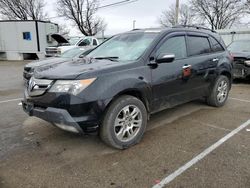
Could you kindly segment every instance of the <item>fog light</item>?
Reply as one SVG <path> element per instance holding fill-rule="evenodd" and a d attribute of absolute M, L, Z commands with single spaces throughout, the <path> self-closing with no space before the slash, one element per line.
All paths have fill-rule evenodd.
<path fill-rule="evenodd" d="M 63 130 L 75 133 L 79 133 L 79 132 L 75 127 L 61 124 L 56 124 L 58 123 L 54 124 L 59 128 Z"/>

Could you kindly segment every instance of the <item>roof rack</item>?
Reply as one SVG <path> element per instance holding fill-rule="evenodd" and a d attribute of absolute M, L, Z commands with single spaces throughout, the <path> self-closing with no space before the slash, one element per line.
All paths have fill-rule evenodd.
<path fill-rule="evenodd" d="M 216 31 L 205 27 L 194 25 L 178 25 L 171 27 L 174 28 L 192 28 L 205 30 L 210 31 L 216 33 Z"/>

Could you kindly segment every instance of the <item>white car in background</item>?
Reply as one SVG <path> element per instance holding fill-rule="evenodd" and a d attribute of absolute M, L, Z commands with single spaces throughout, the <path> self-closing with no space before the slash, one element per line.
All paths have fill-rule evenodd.
<path fill-rule="evenodd" d="M 93 37 L 73 37 L 68 40 L 59 34 L 52 34 L 51 36 L 56 42 L 57 40 L 58 45 L 54 47 L 47 47 L 45 51 L 47 51 L 46 52 L 45 56 L 48 57 L 60 56 L 62 54 L 66 51 L 73 48 L 78 47 L 85 48 L 94 47 L 100 44 L 97 38 Z"/>

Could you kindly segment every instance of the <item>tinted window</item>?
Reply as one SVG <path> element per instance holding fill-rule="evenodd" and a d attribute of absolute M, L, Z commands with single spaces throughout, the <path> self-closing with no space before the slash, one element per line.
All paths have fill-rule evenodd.
<path fill-rule="evenodd" d="M 157 56 L 162 53 L 171 54 L 175 54 L 175 58 L 177 59 L 184 58 L 187 56 L 186 46 L 185 37 L 183 36 L 177 36 L 179 37 L 174 37 L 166 40 L 160 47 L 157 51 L 156 53 L 156 57 Z"/>
<path fill-rule="evenodd" d="M 211 39 L 210 37 L 212 51 L 215 52 L 224 51 L 223 47 L 218 43 L 218 41 L 211 37 Z"/>
<path fill-rule="evenodd" d="M 209 53 L 211 52 L 210 45 L 208 39 L 209 38 L 204 37 L 192 36 L 188 36 L 188 45 L 189 55 L 191 56 L 204 54 Z"/>
<path fill-rule="evenodd" d="M 79 46 L 87 46 L 91 44 L 92 43 L 88 40 L 90 39 L 84 39 L 84 40 L 80 42 Z"/>
<path fill-rule="evenodd" d="M 93 44 L 94 46 L 97 45 L 97 42 L 95 38 L 93 41 Z"/>

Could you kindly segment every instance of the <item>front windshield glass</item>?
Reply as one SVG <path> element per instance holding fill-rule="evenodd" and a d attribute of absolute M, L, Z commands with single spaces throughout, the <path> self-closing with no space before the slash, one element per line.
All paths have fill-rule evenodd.
<path fill-rule="evenodd" d="M 250 52 L 250 41 L 234 41 L 236 42 L 232 42 L 228 47 L 228 50 L 232 52 Z"/>
<path fill-rule="evenodd" d="M 80 39 L 81 38 L 71 38 L 70 37 L 69 42 L 71 45 L 75 45 Z"/>
<path fill-rule="evenodd" d="M 156 33 L 137 32 L 139 33 L 128 33 L 116 36 L 107 41 L 88 54 L 87 57 L 96 58 L 108 58 L 110 57 L 115 59 L 119 61 L 132 61 L 137 59 L 141 56 L 157 35 L 157 33 Z"/>
<path fill-rule="evenodd" d="M 64 52 L 61 56 L 63 58 L 73 58 L 81 55 L 84 51 L 83 49 L 79 48 L 75 48 L 68 50 Z"/>

